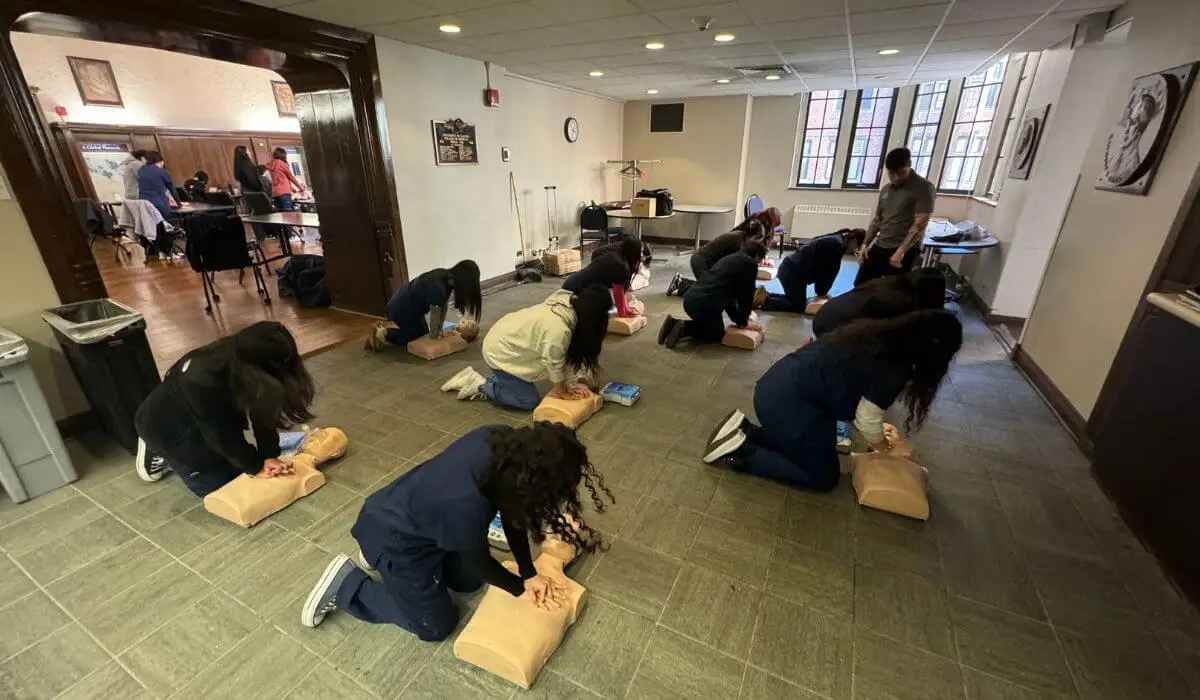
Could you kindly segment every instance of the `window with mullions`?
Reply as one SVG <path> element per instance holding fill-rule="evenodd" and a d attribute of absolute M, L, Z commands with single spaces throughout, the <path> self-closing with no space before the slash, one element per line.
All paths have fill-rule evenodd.
<path fill-rule="evenodd" d="M 971 193 L 975 187 L 999 102 L 1007 61 L 1006 57 L 985 71 L 971 76 L 965 79 L 956 114 L 939 187 L 941 191 L 964 193 Z"/>
<path fill-rule="evenodd" d="M 844 186 L 871 188 L 879 187 L 880 172 L 895 102 L 895 92 L 893 88 L 868 88 L 861 91 L 858 111 L 856 115 L 852 141 Z"/>
<path fill-rule="evenodd" d="M 920 84 L 916 95 L 906 143 L 912 154 L 912 169 L 923 177 L 929 177 L 937 137 L 943 115 L 949 84 L 948 80 Z"/>
<path fill-rule="evenodd" d="M 797 183 L 798 186 L 822 187 L 831 186 L 840 125 L 845 94 L 843 90 L 814 91 L 810 96 L 801 152 Z"/>

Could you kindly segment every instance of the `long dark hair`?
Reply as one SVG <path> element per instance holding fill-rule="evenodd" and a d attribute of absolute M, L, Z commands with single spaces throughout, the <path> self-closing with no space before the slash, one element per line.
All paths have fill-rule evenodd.
<path fill-rule="evenodd" d="M 757 214 L 746 218 L 730 231 L 740 233 L 744 242 L 754 238 L 762 238 L 766 236 L 766 231 Z"/>
<path fill-rule="evenodd" d="M 627 289 L 632 282 L 632 279 L 639 269 L 644 256 L 644 249 L 643 244 L 640 240 L 629 238 L 625 238 L 619 244 L 616 254 L 625 264 L 629 270 L 624 285 Z"/>
<path fill-rule="evenodd" d="M 583 518 L 579 486 L 584 486 L 597 512 L 605 512 L 604 495 L 610 504 L 615 502 L 601 475 L 590 462 L 585 447 L 572 429 L 557 423 L 537 422 L 532 425 L 520 427 L 496 426 L 489 428 L 487 437 L 492 457 L 492 470 L 484 489 L 496 500 L 502 517 L 530 533 L 536 542 L 543 542 L 548 531 L 578 550 L 592 552 L 604 547 L 601 536 L 587 525 Z M 564 515 L 575 522 L 574 528 Z"/>
<path fill-rule="evenodd" d="M 482 295 L 480 285 L 480 270 L 477 264 L 472 260 L 461 260 L 448 271 L 453 283 L 454 306 L 461 314 L 479 320 L 482 308 Z"/>
<path fill-rule="evenodd" d="M 905 429 L 910 433 L 920 429 L 952 360 L 962 344 L 962 325 L 952 312 L 942 310 L 920 310 L 890 319 L 863 319 L 842 326 L 824 336 L 819 342 L 828 347 L 840 348 L 850 355 L 872 363 L 907 368 L 909 378 L 904 390 L 904 399 L 907 410 Z"/>
<path fill-rule="evenodd" d="M 304 365 L 292 334 L 279 322 L 263 321 L 254 324 L 226 339 L 230 372 L 231 394 L 237 406 L 248 413 L 256 423 L 275 426 L 282 429 L 311 420 L 313 416 L 310 410 L 315 391 L 314 381 Z"/>
<path fill-rule="evenodd" d="M 239 145 L 234 147 L 234 159 L 235 163 L 242 159 L 250 160 L 246 146 L 242 145 Z"/>
<path fill-rule="evenodd" d="M 590 285 L 572 297 L 571 304 L 576 313 L 576 322 L 566 352 L 566 362 L 575 371 L 599 370 L 598 359 L 607 330 L 609 311 L 612 305 L 612 299 L 610 291 L 602 285 Z"/>

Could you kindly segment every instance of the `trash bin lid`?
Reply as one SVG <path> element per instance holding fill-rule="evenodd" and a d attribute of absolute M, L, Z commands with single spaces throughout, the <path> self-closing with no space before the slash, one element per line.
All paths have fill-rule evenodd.
<path fill-rule="evenodd" d="M 0 367 L 5 367 L 17 364 L 26 360 L 28 353 L 28 347 L 24 339 L 20 337 L 8 330 L 0 327 Z"/>
<path fill-rule="evenodd" d="M 78 344 L 92 344 L 106 339 L 128 326 L 135 324 L 143 318 L 141 313 L 111 298 L 103 298 L 69 304 L 45 310 L 41 315 L 44 321 Z"/>

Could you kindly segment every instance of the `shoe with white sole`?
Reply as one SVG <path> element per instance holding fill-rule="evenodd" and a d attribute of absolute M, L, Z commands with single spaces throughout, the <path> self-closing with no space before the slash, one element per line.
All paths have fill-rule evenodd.
<path fill-rule="evenodd" d="M 378 321 L 372 329 L 365 342 L 364 349 L 368 349 L 378 353 L 383 348 L 386 343 L 386 333 L 388 328 L 388 324 Z"/>
<path fill-rule="evenodd" d="M 711 446 L 723 440 L 735 431 L 739 430 L 747 418 L 744 413 L 738 409 L 733 409 L 718 423 L 705 446 Z"/>
<path fill-rule="evenodd" d="M 307 598 L 301 610 L 301 624 L 306 627 L 315 628 L 321 623 L 326 615 L 336 609 L 336 595 L 341 585 L 350 574 L 357 568 L 351 558 L 343 554 L 339 554 L 327 567 Z"/>
<path fill-rule="evenodd" d="M 746 441 L 746 436 L 743 431 L 737 430 L 722 440 L 714 444 L 708 446 L 702 459 L 707 464 L 712 464 L 717 461 L 732 454 L 744 445 Z"/>
<path fill-rule="evenodd" d="M 142 480 L 153 483 L 162 479 L 170 469 L 165 459 L 152 451 L 140 437 L 138 440 L 137 453 L 135 459 L 135 470 Z"/>
<path fill-rule="evenodd" d="M 457 395 L 457 400 L 476 400 L 482 397 L 480 390 L 486 381 L 485 377 L 472 369 L 472 376 L 469 377 L 464 385 L 460 389 Z"/>
<path fill-rule="evenodd" d="M 503 551 L 512 551 L 508 543 L 506 534 L 504 531 L 502 522 L 499 512 L 494 517 L 489 526 L 488 533 L 488 539 L 489 545 Z"/>
<path fill-rule="evenodd" d="M 444 383 L 441 387 L 441 391 L 446 392 L 457 391 L 461 389 L 473 375 L 478 374 L 469 364 Z"/>
<path fill-rule="evenodd" d="M 357 549 L 352 562 L 369 576 L 376 580 L 380 580 L 380 575 L 378 571 L 368 563 L 361 549 Z"/>

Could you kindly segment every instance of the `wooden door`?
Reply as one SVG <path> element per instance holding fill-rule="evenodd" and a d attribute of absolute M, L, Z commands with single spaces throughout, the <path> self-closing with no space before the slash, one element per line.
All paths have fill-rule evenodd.
<path fill-rule="evenodd" d="M 335 306 L 371 314 L 382 314 L 387 298 L 386 264 L 390 270 L 391 259 L 380 242 L 376 223 L 363 203 L 368 201 L 364 175 L 365 169 L 350 90 L 296 93 L 296 106 L 300 118 L 305 156 L 310 169 L 313 190 L 317 193 L 328 283 Z M 391 246 L 391 221 L 385 225 L 386 245 Z"/>
<path fill-rule="evenodd" d="M 134 150 L 157 151 L 162 152 L 155 133 L 134 133 L 130 135 Z"/>
<path fill-rule="evenodd" d="M 160 135 L 158 140 L 161 148 L 160 152 L 173 179 L 176 186 L 181 187 L 186 180 L 191 177 L 198 168 L 199 162 L 194 147 L 194 139 L 190 136 Z"/>
<path fill-rule="evenodd" d="M 209 186 L 225 189 L 234 181 L 233 170 L 233 152 L 235 147 L 239 145 L 250 147 L 250 140 L 234 138 L 198 136 L 192 138 L 193 149 L 197 160 L 197 169 L 203 170 L 209 175 Z M 193 172 L 187 176 L 192 177 Z"/>

